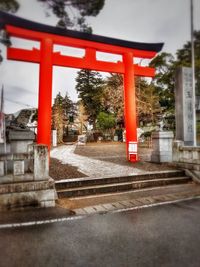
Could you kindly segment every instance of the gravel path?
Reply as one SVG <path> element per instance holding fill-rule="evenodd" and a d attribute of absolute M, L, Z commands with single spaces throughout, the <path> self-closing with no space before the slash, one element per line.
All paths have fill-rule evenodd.
<path fill-rule="evenodd" d="M 149 162 L 150 161 L 151 149 L 145 148 L 139 148 L 139 153 L 140 161 L 135 163 L 128 162 L 126 158 L 126 147 L 124 143 L 89 143 L 85 146 L 67 145 L 58 146 L 51 151 L 50 172 L 50 176 L 56 180 L 75 178 L 86 177 L 103 177 L 114 176 L 129 175 L 149 172 L 156 171 L 163 171 L 173 169 L 175 169 L 167 164 L 157 164 Z"/>
<path fill-rule="evenodd" d="M 74 154 L 74 151 L 76 147 L 75 145 L 69 145 L 71 146 L 64 145 L 53 149 L 51 152 L 51 157 L 55 158 L 59 160 L 64 164 L 69 164 L 77 168 L 78 171 L 90 177 L 103 177 L 114 176 L 127 175 L 138 174 L 146 171 L 142 170 L 141 170 L 132 166 L 125 166 L 110 162 L 98 159 L 95 159 L 91 158 L 81 155 Z M 104 150 L 104 154 L 106 153 Z M 98 149 L 97 152 L 98 154 Z"/>
<path fill-rule="evenodd" d="M 59 160 L 55 158 L 51 158 L 50 161 L 49 175 L 55 180 L 60 180 L 74 178 L 79 178 L 86 177 L 88 176 L 78 170 L 78 168 L 69 164 L 64 164 Z"/>

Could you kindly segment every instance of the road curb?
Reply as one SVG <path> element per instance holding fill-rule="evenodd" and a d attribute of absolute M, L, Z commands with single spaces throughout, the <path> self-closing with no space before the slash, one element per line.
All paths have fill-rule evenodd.
<path fill-rule="evenodd" d="M 101 215 L 117 213 L 129 211 L 134 210 L 138 210 L 146 208 L 149 208 L 157 206 L 172 204 L 182 202 L 191 200 L 200 199 L 200 196 L 193 196 L 195 197 L 190 197 L 182 199 L 167 201 L 163 202 L 159 202 L 150 204 L 146 204 L 138 206 L 135 206 L 127 208 L 120 208 L 115 210 L 105 211 L 102 212 L 102 211 L 94 213 L 87 214 L 75 215 L 67 217 L 58 218 L 54 219 L 43 220 L 26 222 L 16 223 L 4 224 L 0 224 L 0 230 L 3 229 L 8 229 L 24 227 L 40 225 L 49 224 L 67 221 L 71 221 L 80 219 L 91 216 L 97 215 Z"/>
<path fill-rule="evenodd" d="M 200 196 L 195 196 L 197 197 L 191 197 L 183 199 L 175 200 L 168 201 L 155 203 L 149 204 L 145 204 L 140 206 L 127 208 L 122 209 L 114 210 L 108 213 L 115 213 L 127 211 L 143 209 L 144 208 L 148 208 L 152 207 L 165 205 L 169 204 L 173 204 L 186 201 L 197 199 L 200 199 Z"/>

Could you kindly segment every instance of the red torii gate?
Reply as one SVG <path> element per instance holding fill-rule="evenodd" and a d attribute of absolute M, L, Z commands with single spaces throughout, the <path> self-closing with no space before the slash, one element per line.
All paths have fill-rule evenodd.
<path fill-rule="evenodd" d="M 40 64 L 39 85 L 38 123 L 38 127 L 37 144 L 46 144 L 50 149 L 51 139 L 51 110 L 52 88 L 52 76 L 53 66 L 61 66 L 116 73 L 120 73 L 124 75 L 124 92 L 126 139 L 127 153 L 127 160 L 134 162 L 138 160 L 137 149 L 137 136 L 136 113 L 135 83 L 134 76 L 154 77 L 155 72 L 154 68 L 144 67 L 134 64 L 133 58 L 144 58 L 151 59 L 162 49 L 163 43 L 152 44 L 132 42 L 80 32 L 68 30 L 37 23 L 27 20 L 2 12 L 0 12 L 0 27 L 5 28 L 9 36 L 21 38 L 40 42 L 40 49 L 35 49 L 29 50 L 10 47 L 7 48 L 7 59 L 37 63 Z M 81 58 L 71 56 L 61 55 L 60 52 L 53 52 L 53 48 L 54 44 L 84 49 L 86 54 Z M 96 59 L 96 51 L 122 55 L 122 62 L 116 62 L 118 63 L 100 61 Z"/>

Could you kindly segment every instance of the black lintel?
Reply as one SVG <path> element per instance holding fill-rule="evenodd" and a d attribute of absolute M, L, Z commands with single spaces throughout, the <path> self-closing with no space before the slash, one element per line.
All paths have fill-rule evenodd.
<path fill-rule="evenodd" d="M 116 46 L 124 47 L 134 49 L 142 50 L 159 52 L 162 48 L 164 43 L 145 43 L 128 41 L 119 39 L 113 38 L 82 32 L 72 30 L 68 30 L 58 27 L 54 27 L 39 23 L 28 20 L 0 11 L 0 29 L 5 28 L 5 24 L 10 25 L 30 30 L 47 33 L 59 35 L 69 37 L 86 40 L 91 41 L 108 44 Z"/>

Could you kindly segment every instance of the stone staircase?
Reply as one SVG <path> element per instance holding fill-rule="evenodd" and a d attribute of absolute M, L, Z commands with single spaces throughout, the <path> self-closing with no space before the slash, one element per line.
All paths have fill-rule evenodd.
<path fill-rule="evenodd" d="M 109 194 L 111 193 L 114 194 L 121 192 L 136 192 L 139 190 L 143 189 L 147 190 L 148 189 L 161 187 L 173 185 L 188 184 L 193 182 L 190 177 L 186 176 L 184 171 L 180 170 L 171 170 L 173 171 L 154 172 L 145 174 L 126 176 L 117 177 L 97 178 L 83 178 L 69 179 L 55 182 L 56 188 L 59 199 L 66 198 L 72 198 L 92 196 L 96 195 Z"/>

